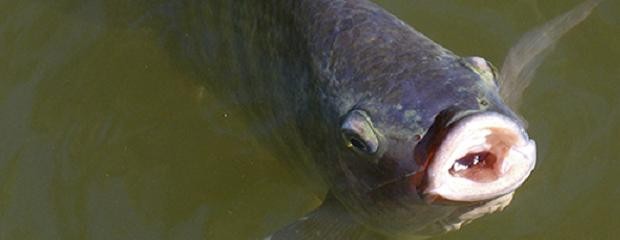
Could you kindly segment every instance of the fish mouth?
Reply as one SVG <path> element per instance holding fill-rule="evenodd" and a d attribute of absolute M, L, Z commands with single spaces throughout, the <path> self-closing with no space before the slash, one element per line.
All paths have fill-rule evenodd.
<path fill-rule="evenodd" d="M 535 166 L 536 158 L 536 151 L 535 142 L 528 137 L 524 129 L 513 120 L 501 114 L 493 112 L 484 112 L 466 116 L 451 125 L 439 143 L 432 155 L 426 170 L 425 185 L 421 192 L 424 199 L 428 202 L 433 202 L 438 199 L 443 200 L 462 202 L 469 202 L 489 200 L 515 191 L 527 178 Z"/>

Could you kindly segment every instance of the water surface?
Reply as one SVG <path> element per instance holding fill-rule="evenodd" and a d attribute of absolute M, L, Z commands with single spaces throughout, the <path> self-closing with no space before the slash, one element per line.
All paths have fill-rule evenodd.
<path fill-rule="evenodd" d="M 175 25 L 154 16 L 174 14 L 168 1 L 138 1 L 128 4 L 123 1 L 73 0 L 46 1 L 27 0 L 23 1 L 0 1 L 0 239 L 256 239 L 299 216 L 317 204 L 322 189 L 310 186 L 278 159 L 276 152 L 251 133 L 256 126 L 232 100 L 216 91 L 217 86 L 203 86 L 204 77 L 225 79 L 229 76 L 197 75 L 187 63 L 180 62 L 167 41 Z M 530 135 L 537 141 L 539 163 L 532 176 L 518 192 L 512 205 L 503 212 L 476 221 L 460 231 L 442 235 L 437 239 L 612 239 L 620 234 L 617 218 L 620 213 L 619 163 L 620 71 L 620 3 L 607 0 L 592 16 L 560 41 L 541 68 L 533 84 L 526 92 L 520 113 L 528 120 Z M 460 55 L 481 55 L 499 66 L 509 48 L 528 29 L 568 10 L 580 1 L 482 1 L 403 1 L 378 1 L 383 6 L 436 41 Z M 179 18 L 188 21 L 203 19 L 199 14 Z"/>

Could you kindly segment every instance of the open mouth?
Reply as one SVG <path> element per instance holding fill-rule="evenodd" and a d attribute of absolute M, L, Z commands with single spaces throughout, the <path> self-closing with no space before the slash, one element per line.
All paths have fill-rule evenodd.
<path fill-rule="evenodd" d="M 534 167 L 536 159 L 536 149 L 534 141 L 529 139 L 522 127 L 507 117 L 498 113 L 490 112 L 472 114 L 453 124 L 436 150 L 428 166 L 426 177 L 426 186 L 422 192 L 429 199 L 440 198 L 453 201 L 480 201 L 495 198 L 512 192 L 524 182 Z"/>

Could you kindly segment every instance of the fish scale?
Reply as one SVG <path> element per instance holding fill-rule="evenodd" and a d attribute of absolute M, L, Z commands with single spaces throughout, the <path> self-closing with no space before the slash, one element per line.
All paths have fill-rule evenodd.
<path fill-rule="evenodd" d="M 279 156 L 301 175 L 310 174 L 309 179 L 329 186 L 328 201 L 303 218 L 274 233 L 270 239 L 324 239 L 328 236 L 359 238 L 378 234 L 398 238 L 433 235 L 456 229 L 476 218 L 504 208 L 511 201 L 513 192 L 527 178 L 535 161 L 535 146 L 525 132 L 523 122 L 513 110 L 503 102 L 498 81 L 517 81 L 513 79 L 498 79 L 493 67 L 481 57 L 460 57 L 425 36 L 374 3 L 364 0 L 307 0 L 289 1 L 192 2 L 197 8 L 217 12 L 215 24 L 195 22 L 181 30 L 193 34 L 180 43 L 197 71 L 209 76 L 206 66 L 218 76 L 231 76 L 226 80 L 206 78 L 206 86 L 220 85 L 220 94 L 237 96 L 245 100 L 239 102 L 253 121 L 270 127 L 257 127 L 264 143 L 280 150 Z M 494 156 L 504 154 L 505 158 L 489 164 L 460 164 L 461 156 L 452 156 L 453 147 L 468 154 L 475 151 Z M 214 53 L 199 40 L 202 35 L 210 45 L 225 46 L 228 51 Z M 584 18 L 546 26 L 570 28 Z M 467 131 L 491 132 L 483 138 L 468 138 Z M 487 177 L 493 171 L 503 175 L 492 178 L 479 178 L 476 171 Z M 522 61 L 539 62 L 540 58 L 522 58 Z M 487 142 L 470 146 L 466 141 Z M 453 166 L 459 169 L 458 174 L 449 173 Z M 576 11 L 590 11 L 595 4 L 588 9 L 578 7 Z M 519 55 L 513 55 L 510 61 L 519 61 Z M 360 112 L 368 117 L 350 117 Z M 336 220 L 347 224 L 328 225 Z M 501 73 L 515 69 L 505 66 Z M 509 151 L 502 150 L 496 144 L 508 147 Z M 506 160 L 512 167 L 504 170 Z M 207 53 L 196 56 L 192 52 Z M 517 72 L 530 69 L 520 67 Z"/>

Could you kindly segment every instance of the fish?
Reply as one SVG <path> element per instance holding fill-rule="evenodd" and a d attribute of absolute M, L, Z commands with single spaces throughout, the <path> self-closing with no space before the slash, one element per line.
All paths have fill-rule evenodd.
<path fill-rule="evenodd" d="M 536 143 L 528 135 L 525 120 L 516 111 L 523 93 L 548 50 L 562 35 L 585 19 L 600 1 L 591 0 L 527 33 L 509 52 L 500 72 L 488 61 L 478 56 L 461 57 L 430 39 L 378 5 L 366 0 L 269 0 L 261 1 L 181 1 L 177 7 L 186 11 L 178 15 L 179 50 L 208 89 L 215 89 L 245 109 L 257 125 L 255 132 L 300 176 L 328 189 L 320 206 L 299 219 L 275 231 L 264 239 L 419 239 L 455 230 L 476 219 L 501 210 L 510 204 L 516 190 L 526 181 L 536 166 Z"/>

